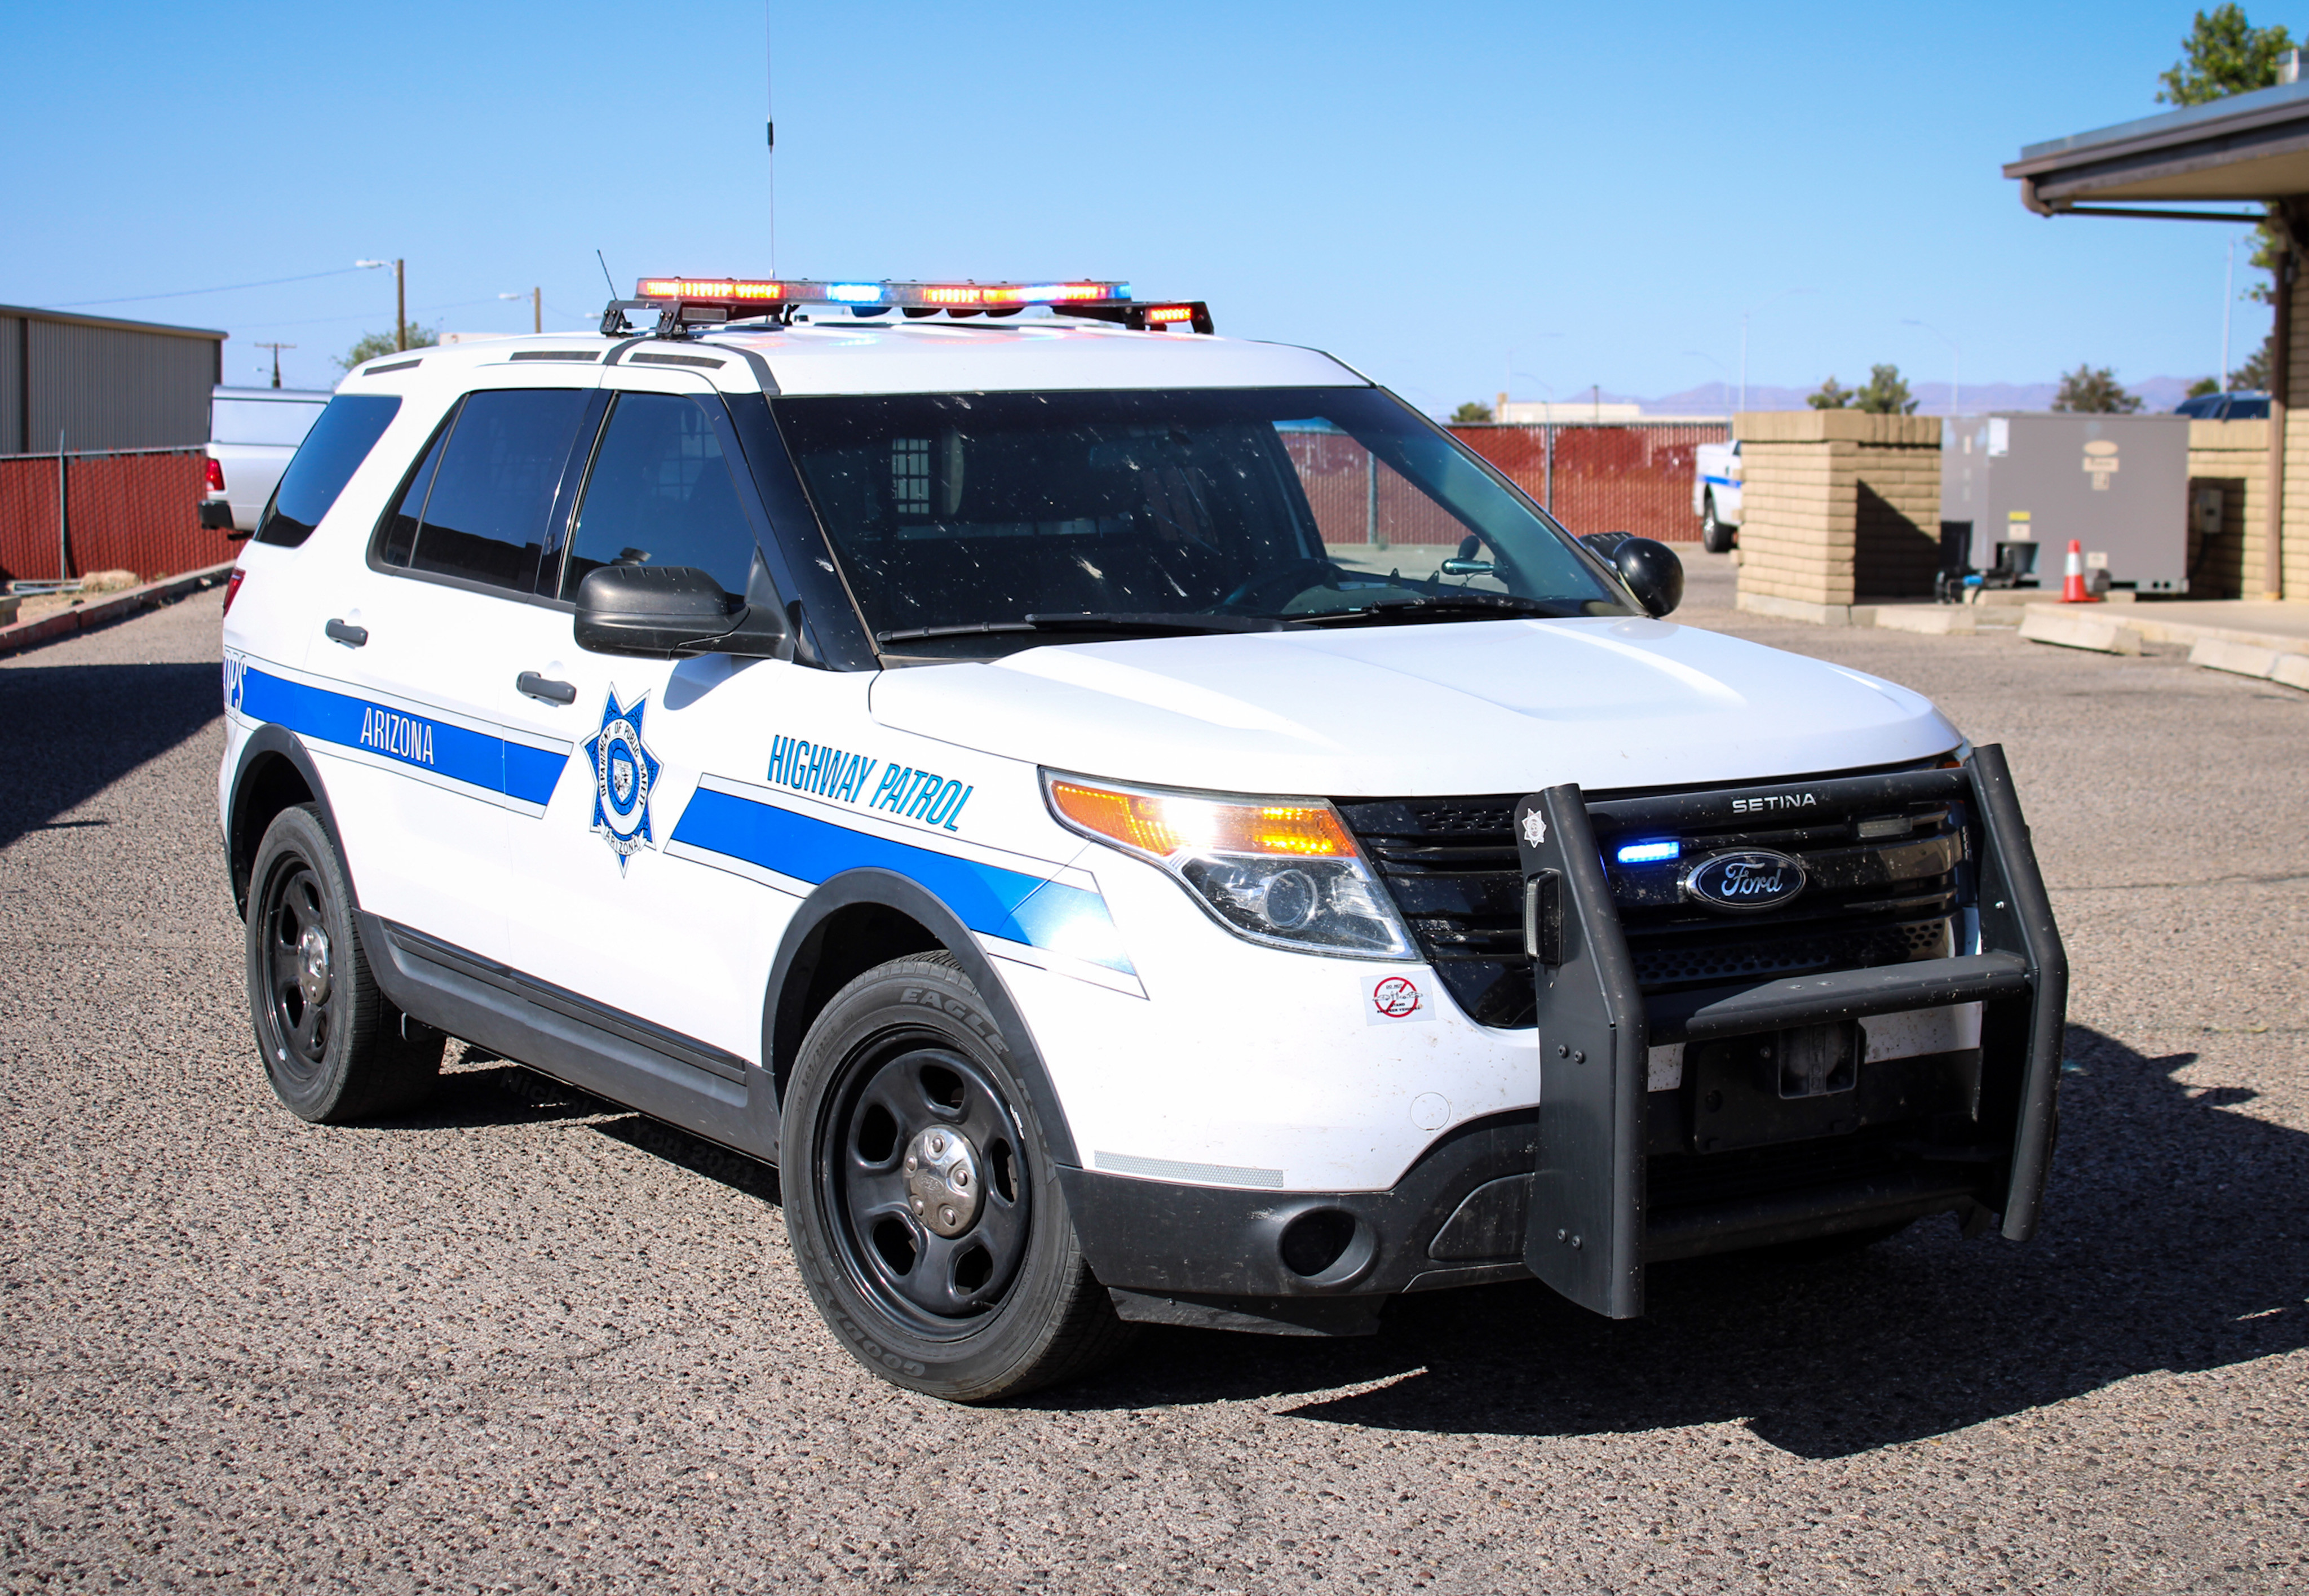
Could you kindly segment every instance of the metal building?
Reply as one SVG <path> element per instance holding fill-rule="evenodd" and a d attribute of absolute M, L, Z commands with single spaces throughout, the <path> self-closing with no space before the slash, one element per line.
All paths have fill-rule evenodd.
<path fill-rule="evenodd" d="M 221 380 L 224 332 L 0 305 L 0 455 L 55 454 L 60 444 L 68 452 L 195 446 L 207 443 L 211 390 Z"/>

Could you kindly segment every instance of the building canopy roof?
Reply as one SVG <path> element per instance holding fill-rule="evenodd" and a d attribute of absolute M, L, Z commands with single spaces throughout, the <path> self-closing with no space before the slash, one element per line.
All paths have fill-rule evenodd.
<path fill-rule="evenodd" d="M 2233 96 L 2213 102 L 2028 146 L 2002 173 L 2021 182 L 2023 203 L 2039 214 L 2090 213 L 2080 207 L 2134 205 L 2141 202 L 2257 201 L 2309 195 L 2309 80 Z"/>

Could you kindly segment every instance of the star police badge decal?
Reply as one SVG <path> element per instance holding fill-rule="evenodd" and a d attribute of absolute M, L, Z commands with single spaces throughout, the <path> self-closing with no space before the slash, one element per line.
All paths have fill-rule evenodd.
<path fill-rule="evenodd" d="M 592 771 L 596 795 L 591 829 L 602 835 L 618 859 L 621 876 L 631 856 L 644 847 L 655 847 L 649 815 L 650 800 L 662 765 L 645 745 L 643 734 L 647 694 L 641 695 L 629 706 L 620 704 L 613 684 L 607 692 L 600 732 L 583 746 Z"/>

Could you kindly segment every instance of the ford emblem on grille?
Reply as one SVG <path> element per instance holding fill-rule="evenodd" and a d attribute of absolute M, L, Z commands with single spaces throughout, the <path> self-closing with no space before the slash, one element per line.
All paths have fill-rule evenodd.
<path fill-rule="evenodd" d="M 1749 849 L 1716 853 L 1693 863 L 1681 877 L 1684 896 L 1709 908 L 1737 912 L 1762 910 L 1783 905 L 1800 894 L 1806 883 L 1803 866 L 1798 860 L 1771 850 Z"/>

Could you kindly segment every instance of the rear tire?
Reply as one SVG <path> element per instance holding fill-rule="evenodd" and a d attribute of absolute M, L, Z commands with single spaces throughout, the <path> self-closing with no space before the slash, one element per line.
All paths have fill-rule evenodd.
<path fill-rule="evenodd" d="M 1718 518 L 1713 496 L 1711 491 L 1704 496 L 1701 523 L 1701 539 L 1704 549 L 1711 554 L 1723 554 L 1731 551 L 1736 540 L 1737 528 L 1723 522 Z"/>
<path fill-rule="evenodd" d="M 351 893 L 335 849 L 312 805 L 285 808 L 267 828 L 254 863 L 246 927 L 246 977 L 253 1025 L 261 1057 L 276 1094 L 291 1111 L 313 1124 L 342 1124 L 407 1109 L 424 1098 L 437 1078 L 444 1045 L 437 1038 L 428 1045 L 403 1040 L 397 1013 L 377 989 L 351 918 Z"/>
<path fill-rule="evenodd" d="M 867 1367 L 895 1385 L 952 1402 L 989 1402 L 1079 1376 L 1120 1354 L 1131 1337 L 1083 1257 L 1039 1121 L 1038 1105 L 1014 1069 L 1012 1049 L 956 959 L 945 953 L 885 962 L 843 987 L 813 1022 L 799 1052 L 782 1108 L 781 1171 L 791 1246 L 813 1302 L 839 1341 Z"/>

